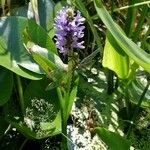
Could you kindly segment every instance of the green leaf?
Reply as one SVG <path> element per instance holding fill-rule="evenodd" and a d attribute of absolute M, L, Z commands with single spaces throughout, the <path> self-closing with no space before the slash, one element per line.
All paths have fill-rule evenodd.
<path fill-rule="evenodd" d="M 41 73 L 39 69 L 39 66 L 33 62 L 24 47 L 22 41 L 22 33 L 24 29 L 27 24 L 27 20 L 26 18 L 18 17 L 2 17 L 0 20 L 0 26 L 1 24 L 0 33 L 1 37 L 0 38 L 0 46 L 0 65 L 16 73 L 17 74 L 26 78 L 33 79 L 41 79 L 42 76 L 40 75 Z M 24 69 L 18 65 L 23 63 L 28 63 L 29 68 Z M 33 72 L 33 67 L 34 69 L 36 73 Z M 32 72 L 30 71 L 31 68 Z"/>
<path fill-rule="evenodd" d="M 97 12 L 99 16 L 102 20 L 118 44 L 126 54 L 138 64 L 143 67 L 143 68 L 149 72 L 150 72 L 150 54 L 147 53 L 136 45 L 135 43 L 122 33 L 122 32 L 118 26 L 113 20 L 107 11 L 104 7 L 101 1 L 102 0 L 94 0 L 95 7 Z"/>
<path fill-rule="evenodd" d="M 54 42 L 53 41 L 49 36 L 46 31 L 47 30 L 45 30 L 40 26 L 37 25 L 34 21 L 30 20 L 28 21 L 28 25 L 26 29 L 27 29 L 27 33 L 31 41 L 32 41 L 42 47 L 46 48 L 50 51 L 53 52 L 58 55 L 57 50 L 57 49 Z"/>
<path fill-rule="evenodd" d="M 13 83 L 13 73 L 6 69 L 2 67 L 0 67 L 0 106 L 5 104 L 9 99 L 12 93 Z"/>
<path fill-rule="evenodd" d="M 21 118 L 18 110 L 18 116 L 17 113 L 10 113 L 9 117 L 7 117 L 7 121 L 13 126 L 17 128 L 22 134 L 31 139 L 40 139 L 55 135 L 61 133 L 61 116 L 60 111 L 59 100 L 57 94 L 57 90 L 55 89 L 48 91 L 45 90 L 50 80 L 46 79 L 42 79 L 42 80 L 35 81 L 31 81 L 31 82 L 27 87 L 24 93 L 24 102 L 26 110 L 25 111 L 25 116 Z"/>
<path fill-rule="evenodd" d="M 41 26 L 47 31 L 48 31 L 53 28 L 54 20 L 53 18 L 54 14 L 53 15 L 54 11 L 54 4 L 53 0 L 43 0 L 37 1 L 37 3 L 33 0 L 32 3 L 28 3 L 28 5 L 21 7 L 17 7 L 11 10 L 11 15 L 17 16 L 21 16 L 26 17 L 29 19 L 34 18 L 34 12 L 36 15 L 36 17 L 39 17 L 39 22 L 40 26 Z"/>
<path fill-rule="evenodd" d="M 29 42 L 31 43 L 27 44 L 27 49 L 31 54 L 34 60 L 38 63 L 48 76 L 50 78 L 51 78 L 55 81 L 59 81 L 63 78 L 65 73 L 66 73 L 65 68 L 65 66 L 59 57 L 55 53 L 51 52 L 46 49 L 34 44 L 34 43 Z"/>
<path fill-rule="evenodd" d="M 40 26 L 41 26 L 48 32 L 49 36 L 53 38 L 54 36 L 54 30 L 53 26 L 54 22 L 53 16 L 54 18 L 54 4 L 53 0 L 39 0 L 41 1 L 37 1 L 38 5 L 38 12 L 37 10 L 38 14 L 37 17 L 39 17 L 39 22 Z M 11 17 L 12 15 L 16 16 L 20 16 L 27 17 L 29 19 L 33 18 L 31 19 L 36 20 L 34 19 L 34 15 L 31 4 L 30 2 L 27 6 L 19 7 L 17 7 L 12 10 L 11 11 Z M 34 1 L 33 4 L 34 6 Z"/>
<path fill-rule="evenodd" d="M 53 122 L 43 122 L 39 123 L 40 129 L 40 131 L 41 133 L 36 132 L 32 130 L 28 127 L 20 120 L 10 117 L 7 117 L 7 121 L 20 132 L 25 136 L 30 139 L 41 139 L 56 135 L 61 133 L 61 116 L 59 112 L 58 114 Z"/>
<path fill-rule="evenodd" d="M 42 76 L 36 73 L 30 71 L 26 69 L 21 67 L 17 64 L 16 60 L 12 60 L 12 56 L 10 52 L 10 51 L 7 50 L 7 46 L 5 41 L 1 36 L 0 38 L 0 61 L 1 59 L 0 64 L 0 66 L 2 66 L 14 72 L 19 75 L 23 76 L 23 77 L 35 80 L 43 78 L 42 77 Z"/>
<path fill-rule="evenodd" d="M 1 25 L 0 32 L 1 37 L 0 39 L 1 43 L 0 50 L 0 58 L 1 60 L 0 65 L 16 73 L 17 74 L 26 78 L 35 79 L 40 79 L 42 78 L 41 74 L 43 74 L 43 72 L 39 67 L 33 60 L 30 55 L 26 50 L 23 45 L 23 39 L 22 34 L 25 30 L 25 29 L 29 32 L 29 36 L 31 39 L 33 41 L 39 45 L 43 46 L 41 47 L 45 47 L 50 51 L 54 51 L 52 52 L 57 53 L 57 49 L 56 49 L 55 45 L 46 32 L 46 31 L 39 26 L 33 21 L 29 20 L 26 19 L 28 18 L 20 17 L 2 17 L 0 20 L 0 27 Z"/>
<path fill-rule="evenodd" d="M 47 109 L 45 114 L 41 115 L 42 118 L 45 117 L 46 113 L 49 113 L 49 118 L 47 118 L 47 121 L 40 121 L 40 115 L 37 115 L 41 113 L 39 112 L 35 112 L 35 116 L 36 114 L 38 119 L 39 118 L 40 123 L 39 124 L 41 132 L 43 133 L 42 136 L 37 134 L 36 136 L 38 136 L 35 138 L 42 138 L 50 136 L 57 134 L 61 132 L 61 115 L 59 110 L 60 110 L 59 104 L 59 100 L 58 98 L 56 89 L 50 90 L 52 91 L 47 91 L 45 90 L 49 82 L 49 80 L 45 79 L 42 80 L 38 81 L 32 81 L 27 88 L 24 95 L 25 102 L 25 106 L 26 108 L 31 106 L 31 100 L 35 98 L 38 99 L 42 99 L 49 103 L 50 105 L 51 103 L 51 108 Z M 52 121 L 49 121 L 50 120 Z"/>
<path fill-rule="evenodd" d="M 107 35 L 106 39 L 105 44 L 103 55 L 103 61 L 102 63 L 104 67 L 109 68 L 109 69 L 114 71 L 118 76 L 119 78 L 124 79 L 128 77 L 129 71 L 129 59 L 125 52 L 120 48 L 110 33 L 109 31 L 107 34 Z"/>
<path fill-rule="evenodd" d="M 128 150 L 130 149 L 130 145 L 129 141 L 122 137 L 118 134 L 110 131 L 105 128 L 101 128 L 99 127 L 95 129 L 96 132 L 99 136 L 107 145 L 109 150 Z"/>
<path fill-rule="evenodd" d="M 17 7 L 12 9 L 11 12 L 11 16 L 20 16 L 30 18 L 30 19 L 33 18 L 33 13 L 31 9 L 31 6 L 27 5 L 29 6 L 26 5 L 26 6 Z"/>

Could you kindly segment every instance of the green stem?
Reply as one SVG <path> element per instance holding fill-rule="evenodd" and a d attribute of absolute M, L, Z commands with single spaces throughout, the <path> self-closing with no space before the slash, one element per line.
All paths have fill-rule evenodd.
<path fill-rule="evenodd" d="M 131 7 L 131 9 L 129 6 L 126 18 L 125 27 L 125 29 L 124 29 L 127 36 L 130 37 L 131 37 L 132 32 L 133 33 L 135 22 L 136 17 L 136 13 L 137 9 Z M 133 5 L 139 0 L 131 0 L 133 1 L 129 0 L 129 5 Z"/>
<path fill-rule="evenodd" d="M 23 143 L 22 143 L 20 148 L 18 149 L 21 150 L 22 150 L 27 142 L 29 140 L 26 138 Z"/>
<path fill-rule="evenodd" d="M 71 49 L 68 53 L 68 72 L 67 77 L 68 75 L 67 84 L 67 91 L 65 97 L 65 107 L 64 105 L 65 109 L 65 113 L 64 116 L 67 121 L 68 117 L 68 109 L 70 98 L 71 86 L 73 74 L 73 64 L 74 66 L 73 62 L 74 64 L 73 59 L 73 49 Z"/>
<path fill-rule="evenodd" d="M 63 111 L 64 103 L 64 102 L 60 88 L 58 86 L 57 90 L 57 94 L 58 94 L 59 101 L 61 112 Z"/>
<path fill-rule="evenodd" d="M 62 94 L 60 88 L 57 88 L 57 92 L 59 99 L 60 107 L 61 111 L 62 125 L 62 139 L 61 146 L 62 150 L 67 150 L 68 148 L 67 141 L 67 137 L 66 139 L 67 135 L 67 121 L 65 115 L 64 116 L 66 109 L 63 107 L 65 107 L 64 102 L 64 98 L 63 100 Z"/>
<path fill-rule="evenodd" d="M 111 95 L 114 91 L 114 80 L 113 79 L 114 75 L 113 71 L 109 70 L 107 70 L 107 94 Z"/>
<path fill-rule="evenodd" d="M 115 12 L 126 9 L 136 7 L 143 5 L 147 5 L 150 4 L 150 1 L 146 1 L 146 2 L 135 3 L 135 4 L 122 7 L 114 9 L 114 13 Z"/>
<path fill-rule="evenodd" d="M 62 140 L 61 144 L 62 150 L 68 150 L 67 136 L 67 119 L 66 121 L 63 117 L 62 124 Z"/>
<path fill-rule="evenodd" d="M 111 1 L 111 16 L 113 17 L 114 4 L 114 1 Z"/>
<path fill-rule="evenodd" d="M 144 49 L 146 49 L 145 45 L 146 43 L 146 41 L 150 33 L 150 26 L 149 26 L 147 31 L 145 35 L 144 36 L 143 40 L 141 42 L 141 47 Z"/>
<path fill-rule="evenodd" d="M 145 43 L 147 39 L 149 34 L 150 34 L 150 26 L 149 26 L 147 31 L 145 35 L 144 36 L 143 41 L 142 39 L 142 44 L 144 41 Z"/>
<path fill-rule="evenodd" d="M 62 143 L 61 147 L 62 145 L 62 150 L 68 150 L 67 137 L 66 139 L 67 135 L 67 122 L 69 114 L 68 113 L 70 98 L 71 87 L 73 72 L 73 49 L 71 49 L 70 51 L 69 49 L 68 56 L 68 67 L 67 82 L 67 87 L 65 95 L 64 103 L 62 111 Z"/>
<path fill-rule="evenodd" d="M 67 83 L 68 81 L 67 88 L 68 93 L 70 93 L 71 86 L 72 76 L 73 71 L 72 73 L 73 69 L 73 50 L 71 49 L 68 53 L 68 78 Z"/>
<path fill-rule="evenodd" d="M 148 7 L 146 6 L 145 5 L 142 9 L 138 23 L 138 24 L 135 31 L 133 35 L 135 35 L 133 37 L 133 41 L 136 43 L 138 40 L 138 38 L 142 29 L 145 19 L 146 15 L 148 11 Z"/>
<path fill-rule="evenodd" d="M 127 134 L 127 136 L 125 137 L 129 138 L 130 136 L 133 124 L 135 124 L 135 121 L 139 111 L 141 104 L 146 93 L 149 87 L 150 83 L 150 82 L 147 82 L 147 84 L 144 90 L 143 91 L 143 92 L 139 100 L 136 108 L 134 112 L 133 116 L 131 120 L 132 121 L 132 125 L 131 123 L 128 131 Z"/>
<path fill-rule="evenodd" d="M 19 96 L 19 100 L 21 109 L 23 116 L 25 113 L 24 100 L 23 94 L 23 90 L 21 80 L 19 76 L 17 75 L 16 74 L 17 81 L 17 85 Z"/>

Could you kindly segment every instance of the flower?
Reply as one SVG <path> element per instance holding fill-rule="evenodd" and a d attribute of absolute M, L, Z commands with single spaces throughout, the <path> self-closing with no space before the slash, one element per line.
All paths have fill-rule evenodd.
<path fill-rule="evenodd" d="M 84 49 L 85 47 L 83 45 L 84 41 L 79 40 L 82 38 L 83 38 L 84 34 L 83 29 L 86 27 L 82 25 L 84 24 L 85 18 L 82 17 L 80 11 L 77 10 L 76 13 L 73 9 L 73 8 L 67 6 L 65 7 L 57 13 L 57 17 L 55 18 L 55 22 L 54 26 L 56 29 L 56 39 L 55 37 L 56 42 L 56 46 L 60 51 L 61 54 L 62 52 L 65 56 L 69 50 L 69 49 L 76 48 Z"/>

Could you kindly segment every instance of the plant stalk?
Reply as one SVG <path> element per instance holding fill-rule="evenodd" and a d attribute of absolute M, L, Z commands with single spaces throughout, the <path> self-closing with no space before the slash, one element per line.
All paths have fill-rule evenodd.
<path fill-rule="evenodd" d="M 66 121 L 63 117 L 62 122 L 62 143 L 61 144 L 62 150 L 68 150 L 67 136 L 67 119 Z"/>
<path fill-rule="evenodd" d="M 16 75 L 17 82 L 17 86 L 19 95 L 19 101 L 21 109 L 23 116 L 25 113 L 24 100 L 23 94 L 23 90 L 21 81 L 20 76 Z"/>
<path fill-rule="evenodd" d="M 115 12 L 126 9 L 140 6 L 145 5 L 146 5 L 150 4 L 150 1 L 146 1 L 144 2 L 136 3 L 132 5 L 128 5 L 123 7 L 117 8 L 113 10 Z"/>
<path fill-rule="evenodd" d="M 132 121 L 132 125 L 131 123 L 130 126 L 126 136 L 126 138 L 129 138 L 131 133 L 133 124 L 135 124 L 135 121 L 139 111 L 141 105 L 144 97 L 149 87 L 150 83 L 148 80 L 146 87 L 144 88 L 146 89 L 144 89 L 142 94 L 138 102 L 137 106 L 135 110 L 131 121 Z"/>
<path fill-rule="evenodd" d="M 114 75 L 113 71 L 108 69 L 106 73 L 107 73 L 106 77 L 107 75 L 107 94 L 111 95 L 114 91 L 114 78 L 113 80 Z"/>
<path fill-rule="evenodd" d="M 62 112 L 62 134 L 63 132 L 62 139 L 62 150 L 68 150 L 67 137 L 66 139 L 67 135 L 67 125 L 68 115 L 69 117 L 68 112 L 68 108 L 70 100 L 71 85 L 72 81 L 73 71 L 73 49 L 70 49 L 68 52 L 68 67 L 67 82 L 67 88 L 64 100 L 64 104 Z"/>

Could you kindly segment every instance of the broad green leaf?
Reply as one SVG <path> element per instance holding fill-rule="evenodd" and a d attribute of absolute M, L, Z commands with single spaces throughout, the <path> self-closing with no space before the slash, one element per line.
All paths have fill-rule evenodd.
<path fill-rule="evenodd" d="M 26 5 L 26 6 L 17 7 L 13 9 L 12 9 L 10 13 L 11 13 L 11 16 L 18 16 L 27 17 L 29 19 L 33 19 L 34 18 L 32 10 L 30 5 Z"/>
<path fill-rule="evenodd" d="M 102 63 L 104 67 L 109 68 L 109 69 L 114 71 L 118 76 L 119 78 L 123 79 L 128 77 L 129 71 L 129 59 L 125 52 L 120 48 L 110 33 L 108 31 L 106 39 L 105 44 L 103 55 L 103 61 Z"/>
<path fill-rule="evenodd" d="M 56 135 L 61 133 L 61 116 L 59 112 L 55 119 L 52 123 L 50 122 L 43 122 L 39 123 L 40 128 L 40 132 L 42 133 L 36 133 L 36 132 L 32 130 L 28 127 L 20 120 L 10 117 L 8 117 L 6 118 L 9 123 L 25 136 L 30 139 L 41 139 Z"/>
<path fill-rule="evenodd" d="M 53 26 L 54 22 L 54 4 L 53 0 L 39 0 L 37 6 L 38 4 L 38 15 L 37 17 L 39 18 L 39 22 L 40 26 L 42 26 L 48 33 L 50 37 L 53 37 L 54 35 L 54 30 Z M 28 6 L 19 7 L 15 8 L 12 10 L 11 11 L 11 15 L 17 16 L 21 16 L 26 17 L 29 19 L 34 19 L 34 15 L 31 3 L 29 3 Z"/>
<path fill-rule="evenodd" d="M 23 39 L 22 34 L 25 30 L 25 29 L 29 32 L 29 36 L 34 42 L 43 47 L 45 47 L 49 50 L 54 52 L 57 53 L 57 51 L 52 39 L 51 40 L 46 32 L 46 31 L 39 26 L 33 21 L 23 17 L 2 17 L 0 20 L 0 34 L 2 38 L 0 38 L 1 43 L 2 43 L 0 47 L 0 58 L 1 60 L 0 65 L 5 67 L 21 76 L 32 79 L 39 79 L 43 76 L 39 75 L 44 73 L 43 72 L 39 67 L 33 60 L 30 55 L 26 50 L 23 45 Z"/>
<path fill-rule="evenodd" d="M 147 53 L 136 45 L 135 43 L 122 33 L 122 32 L 118 26 L 113 20 L 107 11 L 104 7 L 101 1 L 102 0 L 94 0 L 95 7 L 97 12 L 99 16 L 102 20 L 118 44 L 126 54 L 138 64 L 143 67 L 143 68 L 149 72 L 150 72 L 150 54 Z"/>
<path fill-rule="evenodd" d="M 34 44 L 33 42 L 30 46 L 30 42 L 26 47 L 27 49 L 31 54 L 34 60 L 38 63 L 48 76 L 48 77 L 53 79 L 53 80 L 57 82 L 58 81 L 62 80 L 62 79 L 65 75 L 66 71 L 65 66 L 59 57 L 55 53 L 51 52 L 46 49 Z"/>
<path fill-rule="evenodd" d="M 36 117 L 39 118 L 40 124 L 39 123 L 40 128 L 43 133 L 42 138 L 47 136 L 51 136 L 57 134 L 61 132 L 61 116 L 60 111 L 59 102 L 56 89 L 50 90 L 52 91 L 47 91 L 45 90 L 48 84 L 49 80 L 45 79 L 38 81 L 32 81 L 27 88 L 24 95 L 26 109 L 28 106 L 29 108 L 31 104 L 31 100 L 35 98 L 38 99 L 42 99 L 46 102 L 50 104 L 51 104 L 51 108 L 48 109 L 47 108 L 43 108 L 43 109 L 47 109 L 45 113 L 48 113 L 48 115 L 47 121 L 40 121 L 40 116 L 41 115 L 41 119 L 45 117 L 46 118 L 44 115 L 47 115 L 47 114 L 40 114 L 42 113 L 39 111 L 40 112 L 35 112 Z M 47 133 L 44 133 L 45 132 Z"/>
<path fill-rule="evenodd" d="M 107 144 L 109 150 L 128 150 L 130 149 L 130 145 L 129 141 L 122 137 L 118 134 L 114 132 L 112 132 L 106 129 L 107 128 L 101 128 L 99 127 L 95 129 L 96 132 L 103 141 L 104 142 Z"/>
<path fill-rule="evenodd" d="M 57 53 L 57 49 L 55 45 L 55 44 L 51 38 L 50 38 L 45 29 L 44 29 L 40 26 L 37 25 L 34 21 L 30 20 L 28 20 L 28 25 L 26 29 L 27 31 L 27 33 L 30 38 L 30 40 L 42 47 L 45 48 L 46 48 L 50 51 L 56 53 L 54 54 L 59 54 Z"/>
<path fill-rule="evenodd" d="M 32 61 L 28 54 L 23 46 L 22 41 L 22 33 L 25 27 L 26 24 L 27 26 L 27 20 L 23 18 L 11 17 L 2 17 L 0 20 L 0 33 L 1 37 L 0 39 L 1 43 L 0 50 L 0 65 L 16 73 L 17 74 L 26 78 L 35 79 L 39 79 L 43 76 L 40 75 L 25 69 L 21 68 L 18 64 L 23 62 L 28 63 L 33 67 L 35 68 L 36 72 L 40 73 L 41 74 L 39 70 L 39 66 Z"/>
<path fill-rule="evenodd" d="M 13 83 L 13 73 L 6 69 L 0 66 L 0 106 L 5 104 L 9 99 L 12 93 Z"/>
<path fill-rule="evenodd" d="M 11 126 L 15 127 L 15 128 L 25 136 L 30 139 L 32 139 L 36 138 L 36 134 L 30 130 L 31 129 L 27 127 L 23 124 L 22 120 L 17 117 L 11 116 L 7 116 L 6 118 L 7 122 L 11 124 Z"/>
<path fill-rule="evenodd" d="M 46 79 L 42 79 L 42 80 L 35 81 L 31 81 L 31 82 L 27 87 L 24 93 L 24 94 L 25 114 L 23 118 L 20 115 L 19 110 L 18 113 L 19 114 L 11 112 L 7 118 L 7 121 L 13 126 L 17 128 L 22 134 L 31 139 L 40 139 L 55 135 L 60 133 L 61 131 L 61 116 L 60 111 L 59 102 L 56 89 L 50 90 L 52 91 L 47 91 L 45 90 L 50 80 Z"/>
<path fill-rule="evenodd" d="M 16 67 L 12 65 L 14 61 L 16 65 L 19 64 L 23 63 L 23 62 L 31 64 L 31 66 L 34 65 L 36 71 L 40 73 L 38 65 L 37 65 L 32 61 L 30 56 L 27 52 L 23 46 L 22 39 L 22 33 L 25 28 L 28 24 L 27 19 L 22 17 L 2 17 L 0 20 L 0 34 L 3 39 L 4 39 L 5 43 L 5 53 L 4 55 L 0 55 L 1 59 L 5 60 L 5 58 L 7 59 L 11 59 L 9 60 L 10 64 L 8 66 L 8 62 L 4 61 L 1 61 L 0 64 L 1 65 L 9 69 L 11 67 L 9 66 Z M 27 69 L 29 69 L 28 67 Z"/>

